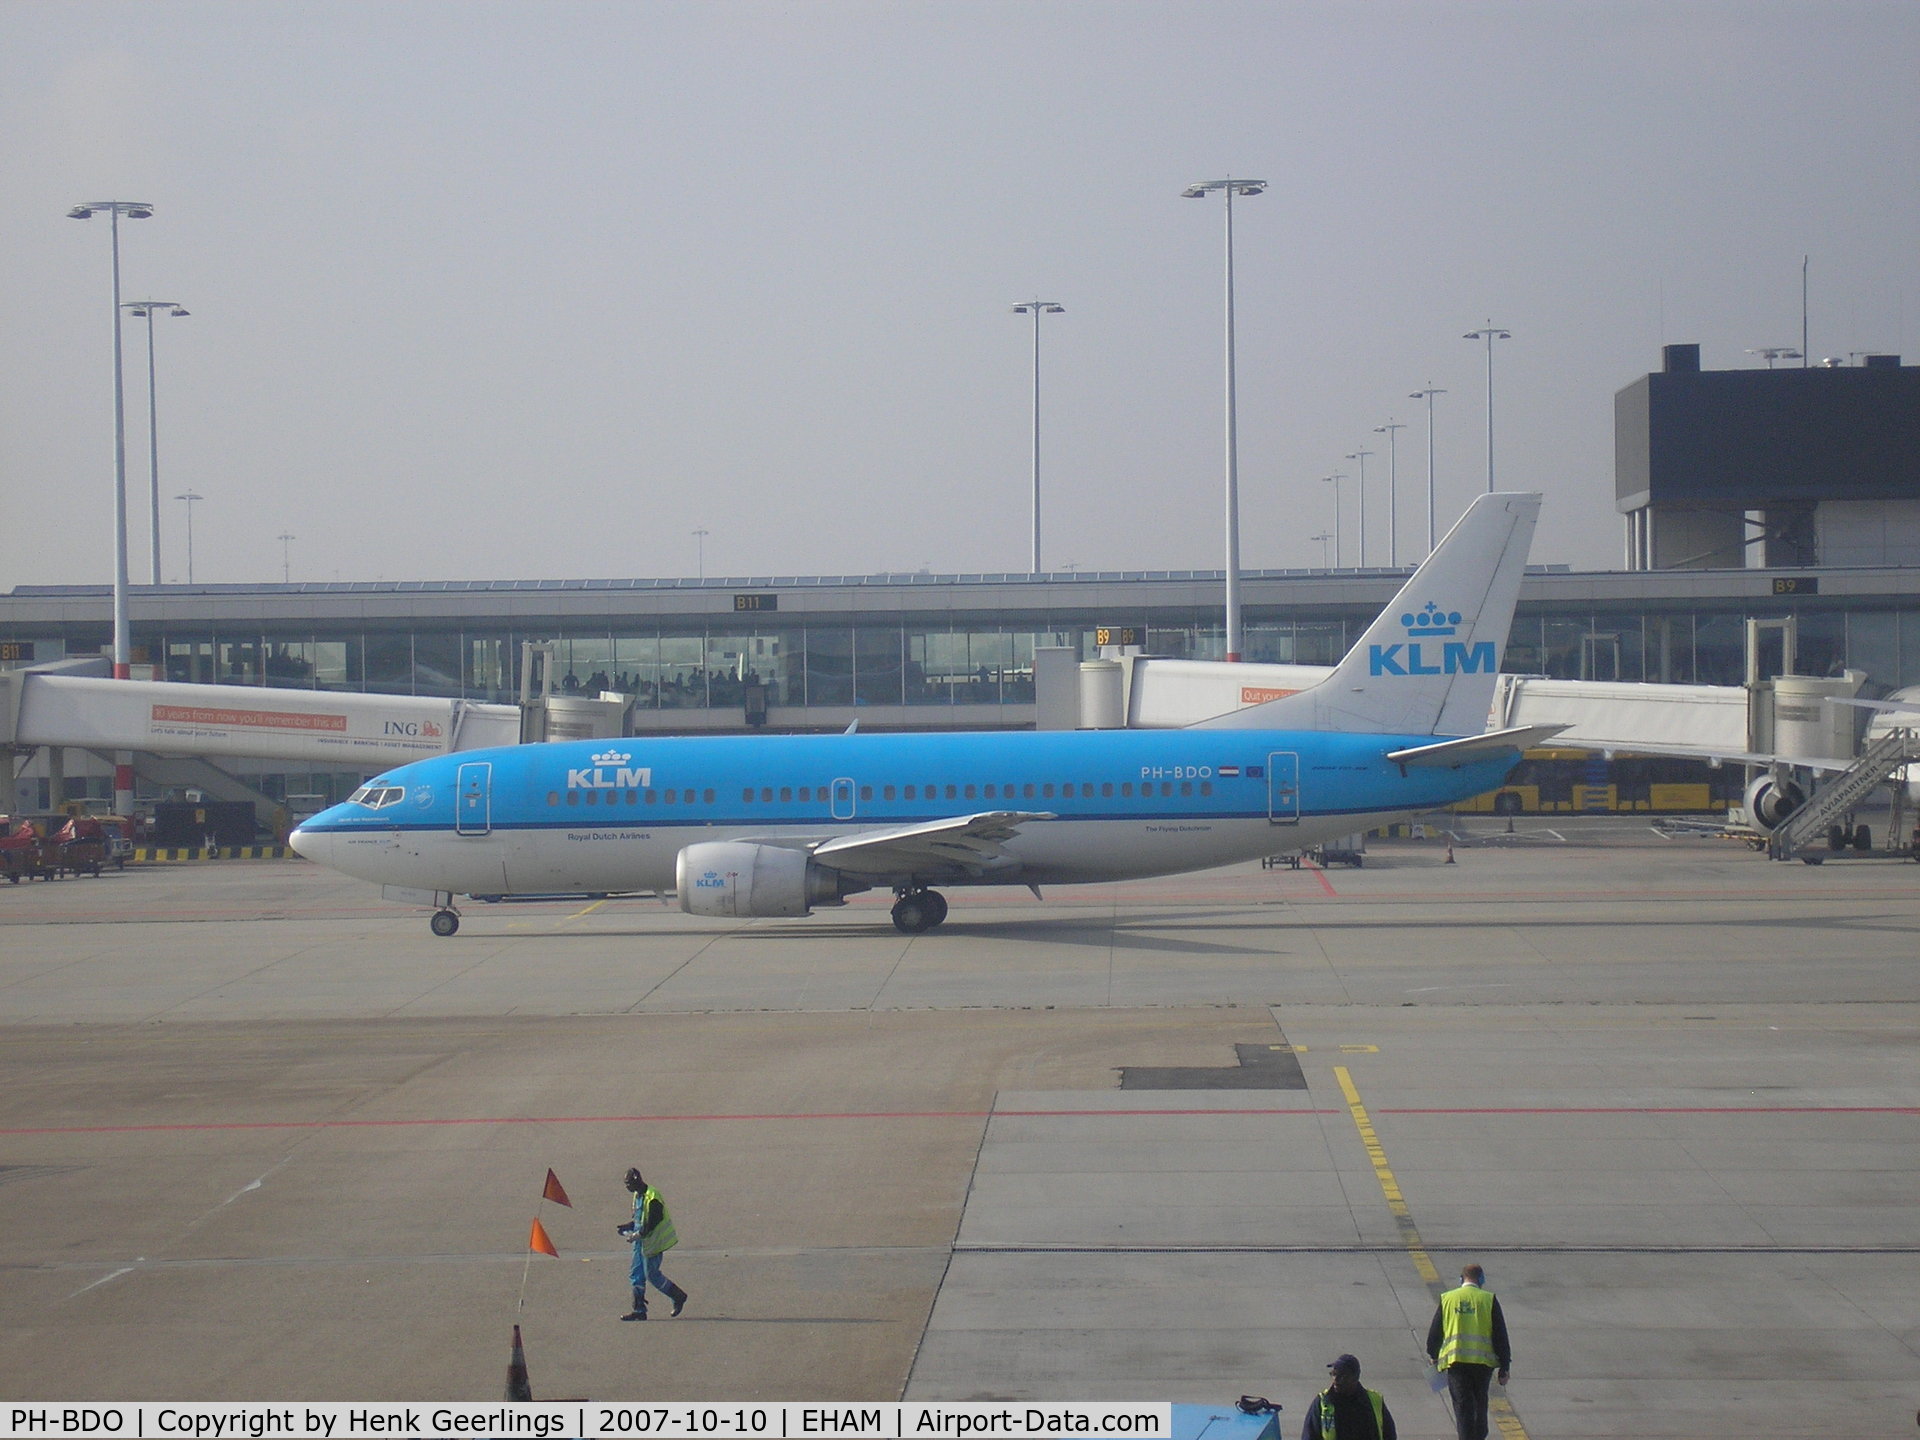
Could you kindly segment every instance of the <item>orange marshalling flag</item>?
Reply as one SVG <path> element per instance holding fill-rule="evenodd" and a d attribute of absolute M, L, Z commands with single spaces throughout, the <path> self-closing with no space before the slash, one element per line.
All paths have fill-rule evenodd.
<path fill-rule="evenodd" d="M 571 1208 L 571 1201 L 554 1172 L 550 1168 L 547 1172 L 543 1195 L 543 1199 L 552 1201 L 566 1207 Z"/>
<path fill-rule="evenodd" d="M 536 1218 L 532 1223 L 528 1248 L 558 1259 L 559 1252 L 540 1221 Z"/>

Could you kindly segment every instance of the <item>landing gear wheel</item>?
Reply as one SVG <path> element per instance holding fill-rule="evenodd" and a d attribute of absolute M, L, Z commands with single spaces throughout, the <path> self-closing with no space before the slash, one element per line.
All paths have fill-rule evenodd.
<path fill-rule="evenodd" d="M 1858 852 L 1869 852 L 1872 847 L 1870 827 L 1866 824 L 1862 824 L 1857 827 L 1852 837 L 1853 849 Z"/>
<path fill-rule="evenodd" d="M 459 928 L 460 920 L 457 913 L 448 909 L 443 909 L 434 914 L 430 922 L 430 928 L 433 934 L 440 937 L 449 937 L 455 934 Z"/>
<path fill-rule="evenodd" d="M 938 911 L 933 902 L 939 898 L 932 893 L 923 891 L 908 894 L 897 900 L 892 910 L 892 920 L 900 931 L 907 934 L 919 934 L 931 929 L 938 921 Z"/>
<path fill-rule="evenodd" d="M 933 908 L 933 916 L 930 923 L 932 927 L 937 927 L 946 921 L 948 914 L 948 903 L 944 897 L 936 891 L 930 890 L 923 892 L 923 897 Z"/>

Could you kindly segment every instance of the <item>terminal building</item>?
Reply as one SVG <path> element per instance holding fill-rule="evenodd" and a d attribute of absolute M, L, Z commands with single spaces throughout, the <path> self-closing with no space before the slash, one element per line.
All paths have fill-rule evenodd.
<path fill-rule="evenodd" d="M 341 690 L 510 703 L 518 698 L 522 642 L 553 642 L 558 691 L 625 697 L 633 733 L 826 730 L 1030 728 L 1036 723 L 1034 651 L 1063 646 L 1088 659 L 1115 648 L 1203 661 L 1224 656 L 1220 571 L 745 577 L 699 580 L 422 581 L 132 587 L 135 676 L 186 682 Z M 1800 674 L 1865 670 L 1876 694 L 1920 682 L 1920 371 L 1891 356 L 1831 369 L 1700 371 L 1696 347 L 1668 347 L 1666 370 L 1637 379 L 1616 396 L 1617 503 L 1626 525 L 1626 569 L 1601 573 L 1530 567 L 1502 669 L 1566 679 L 1738 685 L 1744 681 L 1746 620 L 1795 617 Z M 1249 661 L 1332 665 L 1401 586 L 1405 570 L 1255 571 L 1243 575 L 1244 654 Z M 46 664 L 110 649 L 111 594 L 100 586 L 21 586 L 0 597 L 0 665 Z M 261 788 L 337 799 L 365 775 L 258 775 Z M 67 793 L 100 793 L 110 771 L 93 762 L 67 768 Z"/>

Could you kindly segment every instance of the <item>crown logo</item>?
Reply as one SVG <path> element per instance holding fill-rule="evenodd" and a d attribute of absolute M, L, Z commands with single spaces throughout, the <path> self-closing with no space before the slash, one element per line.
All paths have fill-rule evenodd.
<path fill-rule="evenodd" d="M 1453 636 L 1462 620 L 1462 613 L 1442 611 L 1434 602 L 1429 601 L 1419 614 L 1404 614 L 1399 618 L 1411 637 Z"/>
<path fill-rule="evenodd" d="M 631 759 L 631 754 L 609 751 L 604 753 L 596 754 L 591 757 L 591 763 L 596 766 L 623 766 L 629 763 Z"/>

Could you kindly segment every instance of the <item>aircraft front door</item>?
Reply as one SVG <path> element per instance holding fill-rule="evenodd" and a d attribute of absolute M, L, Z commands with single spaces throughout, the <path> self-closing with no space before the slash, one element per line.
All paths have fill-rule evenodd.
<path fill-rule="evenodd" d="M 1296 752 L 1273 752 L 1268 758 L 1269 800 L 1269 822 L 1274 825 L 1298 825 L 1300 818 L 1299 775 L 1299 760 Z"/>
<path fill-rule="evenodd" d="M 832 782 L 830 808 L 832 817 L 837 820 L 852 820 L 855 815 L 855 796 L 854 781 L 850 778 L 840 778 Z"/>
<path fill-rule="evenodd" d="M 490 833 L 490 762 L 468 762 L 458 766 L 456 786 L 456 833 L 465 836 L 481 836 Z"/>

